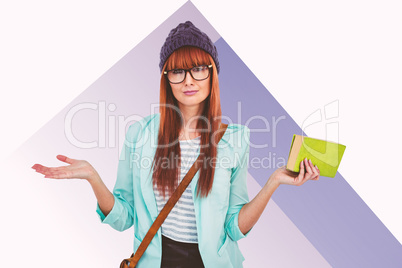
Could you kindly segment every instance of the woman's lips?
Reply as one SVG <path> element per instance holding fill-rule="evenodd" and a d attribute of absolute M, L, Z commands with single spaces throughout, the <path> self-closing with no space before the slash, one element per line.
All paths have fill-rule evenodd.
<path fill-rule="evenodd" d="M 189 95 L 195 95 L 193 94 L 197 93 L 197 91 L 188 91 L 184 92 L 184 94 Z"/>

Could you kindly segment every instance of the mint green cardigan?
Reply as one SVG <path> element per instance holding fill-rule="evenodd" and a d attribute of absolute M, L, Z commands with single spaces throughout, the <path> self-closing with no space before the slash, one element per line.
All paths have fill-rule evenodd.
<path fill-rule="evenodd" d="M 238 124 L 228 124 L 228 128 L 218 145 L 218 152 L 212 190 L 206 198 L 196 197 L 199 170 L 195 175 L 190 184 L 192 189 L 197 227 L 199 251 L 205 266 L 206 267 L 226 268 L 231 267 L 242 267 L 244 258 L 238 247 L 237 240 L 248 236 L 240 231 L 238 224 L 239 210 L 249 201 L 246 180 L 249 155 L 249 143 L 250 131 L 248 127 Z M 113 192 L 115 199 L 114 205 L 110 213 L 106 217 L 101 211 L 98 203 L 96 211 L 102 223 L 108 224 L 113 228 L 119 231 L 123 231 L 134 225 L 134 245 L 133 252 L 135 252 L 158 214 L 156 202 L 152 184 L 151 164 L 156 150 L 160 114 L 152 114 L 131 125 L 127 131 L 119 162 L 116 182 Z M 161 233 L 160 228 L 137 265 L 138 268 L 160 267 L 162 254 L 161 239 Z"/>

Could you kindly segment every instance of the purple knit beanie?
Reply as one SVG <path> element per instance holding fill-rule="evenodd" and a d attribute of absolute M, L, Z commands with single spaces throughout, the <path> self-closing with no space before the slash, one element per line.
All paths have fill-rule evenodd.
<path fill-rule="evenodd" d="M 215 63 L 218 74 L 220 69 L 217 50 L 214 44 L 211 40 L 206 34 L 202 32 L 189 21 L 184 22 L 186 23 L 181 23 L 175 28 L 171 30 L 166 40 L 161 49 L 160 56 L 160 62 L 159 66 L 161 72 L 166 61 L 171 54 L 176 50 L 181 47 L 186 46 L 194 46 L 202 49 L 211 55 Z"/>

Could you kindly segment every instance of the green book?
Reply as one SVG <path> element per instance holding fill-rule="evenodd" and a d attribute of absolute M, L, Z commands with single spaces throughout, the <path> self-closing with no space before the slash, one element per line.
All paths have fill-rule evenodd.
<path fill-rule="evenodd" d="M 296 172 L 300 172 L 300 163 L 304 158 L 311 159 L 313 165 L 317 165 L 317 166 L 320 171 L 320 176 L 331 177 L 335 177 L 337 171 L 341 160 L 345 150 L 346 146 L 333 142 L 308 137 L 299 135 L 293 135 L 289 156 L 286 168 L 292 171 Z"/>

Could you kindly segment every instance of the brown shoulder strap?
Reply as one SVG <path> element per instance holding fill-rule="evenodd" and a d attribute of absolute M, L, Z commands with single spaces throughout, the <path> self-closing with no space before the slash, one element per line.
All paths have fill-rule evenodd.
<path fill-rule="evenodd" d="M 145 251 L 148 246 L 160 227 L 183 193 L 188 186 L 195 174 L 201 166 L 199 162 L 200 155 L 196 160 L 177 188 L 164 206 L 152 225 L 142 241 L 136 252 L 129 259 L 125 259 L 120 263 L 120 268 L 134 268 Z M 220 129 L 216 134 L 215 139 L 216 144 L 218 144 L 225 132 L 228 125 L 221 122 Z"/>

